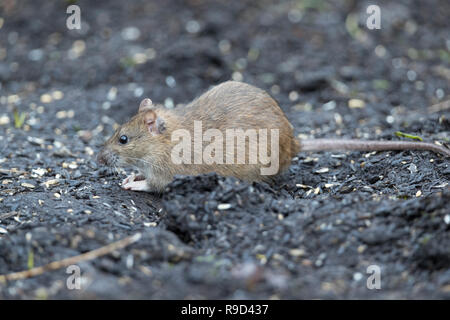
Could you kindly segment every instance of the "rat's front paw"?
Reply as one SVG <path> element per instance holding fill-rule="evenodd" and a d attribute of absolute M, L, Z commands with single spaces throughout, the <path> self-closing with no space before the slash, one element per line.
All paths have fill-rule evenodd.
<path fill-rule="evenodd" d="M 122 185 L 122 188 L 126 190 L 137 191 L 150 191 L 150 189 L 146 181 L 144 180 L 140 180 L 142 181 L 133 181 L 128 183 L 124 185 Z"/>
<path fill-rule="evenodd" d="M 142 175 L 138 175 L 132 174 L 128 176 L 123 180 L 121 185 L 123 186 L 129 183 L 134 181 L 138 181 L 145 180 L 145 177 Z"/>
<path fill-rule="evenodd" d="M 123 180 L 121 185 L 123 189 L 127 190 L 138 191 L 149 191 L 149 188 L 146 181 L 144 176 L 142 175 L 137 175 L 132 174 Z"/>

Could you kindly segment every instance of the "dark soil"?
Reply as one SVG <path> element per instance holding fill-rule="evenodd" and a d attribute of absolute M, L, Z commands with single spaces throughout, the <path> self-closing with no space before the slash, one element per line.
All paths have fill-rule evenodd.
<path fill-rule="evenodd" d="M 377 1 L 382 13 L 381 30 L 368 30 L 365 25 L 367 1 L 206 1 L 202 0 L 140 1 L 75 1 L 81 7 L 82 31 L 66 29 L 66 7 L 74 1 L 5 1 L 0 6 L 0 274 L 12 273 L 84 253 L 139 232 L 143 238 L 128 247 L 80 264 L 83 279 L 81 290 L 68 290 L 66 269 L 52 271 L 27 279 L 0 283 L 0 299 L 23 298 L 114 298 L 215 299 L 384 298 L 450 298 L 450 160 L 429 152 L 328 153 L 298 154 L 288 172 L 272 185 L 245 182 L 212 174 L 198 177 L 178 177 L 163 195 L 125 191 L 118 185 L 125 176 L 97 166 L 95 156 L 105 139 L 112 135 L 116 123 L 123 123 L 136 112 L 141 99 L 148 97 L 169 107 L 187 103 L 211 86 L 233 78 L 264 88 L 279 102 L 300 137 L 348 137 L 397 140 L 396 130 L 419 136 L 428 141 L 449 142 L 450 10 L 449 1 Z M 373 264 L 381 268 L 381 289 L 367 289 L 367 268 Z"/>

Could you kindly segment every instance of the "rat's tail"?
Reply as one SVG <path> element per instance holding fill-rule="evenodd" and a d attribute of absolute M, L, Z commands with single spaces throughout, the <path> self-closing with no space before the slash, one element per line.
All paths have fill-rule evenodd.
<path fill-rule="evenodd" d="M 375 140 L 339 139 L 306 139 L 300 141 L 300 150 L 303 151 L 374 151 L 403 150 L 421 150 L 432 151 L 450 157 L 450 149 L 436 144 L 424 142 L 398 141 L 379 141 Z"/>

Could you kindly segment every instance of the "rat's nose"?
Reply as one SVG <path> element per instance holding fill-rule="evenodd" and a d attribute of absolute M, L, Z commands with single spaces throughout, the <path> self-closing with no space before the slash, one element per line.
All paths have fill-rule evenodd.
<path fill-rule="evenodd" d="M 106 165 L 107 164 L 107 160 L 106 155 L 104 150 L 105 149 L 101 150 L 97 156 L 97 162 L 102 165 Z"/>

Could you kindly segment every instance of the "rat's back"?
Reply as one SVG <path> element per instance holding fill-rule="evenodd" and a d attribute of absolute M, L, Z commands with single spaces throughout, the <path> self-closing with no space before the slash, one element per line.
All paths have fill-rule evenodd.
<path fill-rule="evenodd" d="M 193 120 L 202 120 L 217 129 L 228 128 L 260 128 L 264 127 L 269 128 L 281 128 L 287 124 L 291 128 L 290 124 L 276 102 L 267 92 L 256 87 L 245 83 L 234 81 L 227 81 L 212 88 L 186 106 L 184 116 L 187 121 Z"/>
<path fill-rule="evenodd" d="M 227 129 L 241 130 L 248 133 L 250 128 L 258 133 L 266 128 L 269 136 L 273 130 L 278 130 L 278 148 L 272 149 L 271 139 L 267 136 L 267 148 L 271 150 L 279 149 L 279 164 L 280 172 L 289 166 L 292 158 L 300 150 L 294 135 L 293 128 L 277 103 L 266 91 L 245 83 L 233 81 L 227 81 L 212 88 L 178 111 L 182 114 L 184 126 L 192 132 L 194 125 L 194 121 L 200 121 L 203 131 L 210 129 L 219 129 L 225 137 Z M 258 143 L 252 145 L 248 136 L 246 141 L 249 153 L 254 152 L 259 156 L 258 145 L 261 149 L 261 139 L 258 135 Z M 255 170 L 261 166 L 248 166 L 240 166 L 240 171 Z M 255 173 L 251 175 L 251 180 L 257 179 L 258 175 L 262 180 L 266 180 Z M 249 172 L 243 176 L 250 176 Z M 246 164 L 248 159 L 247 153 Z"/>

